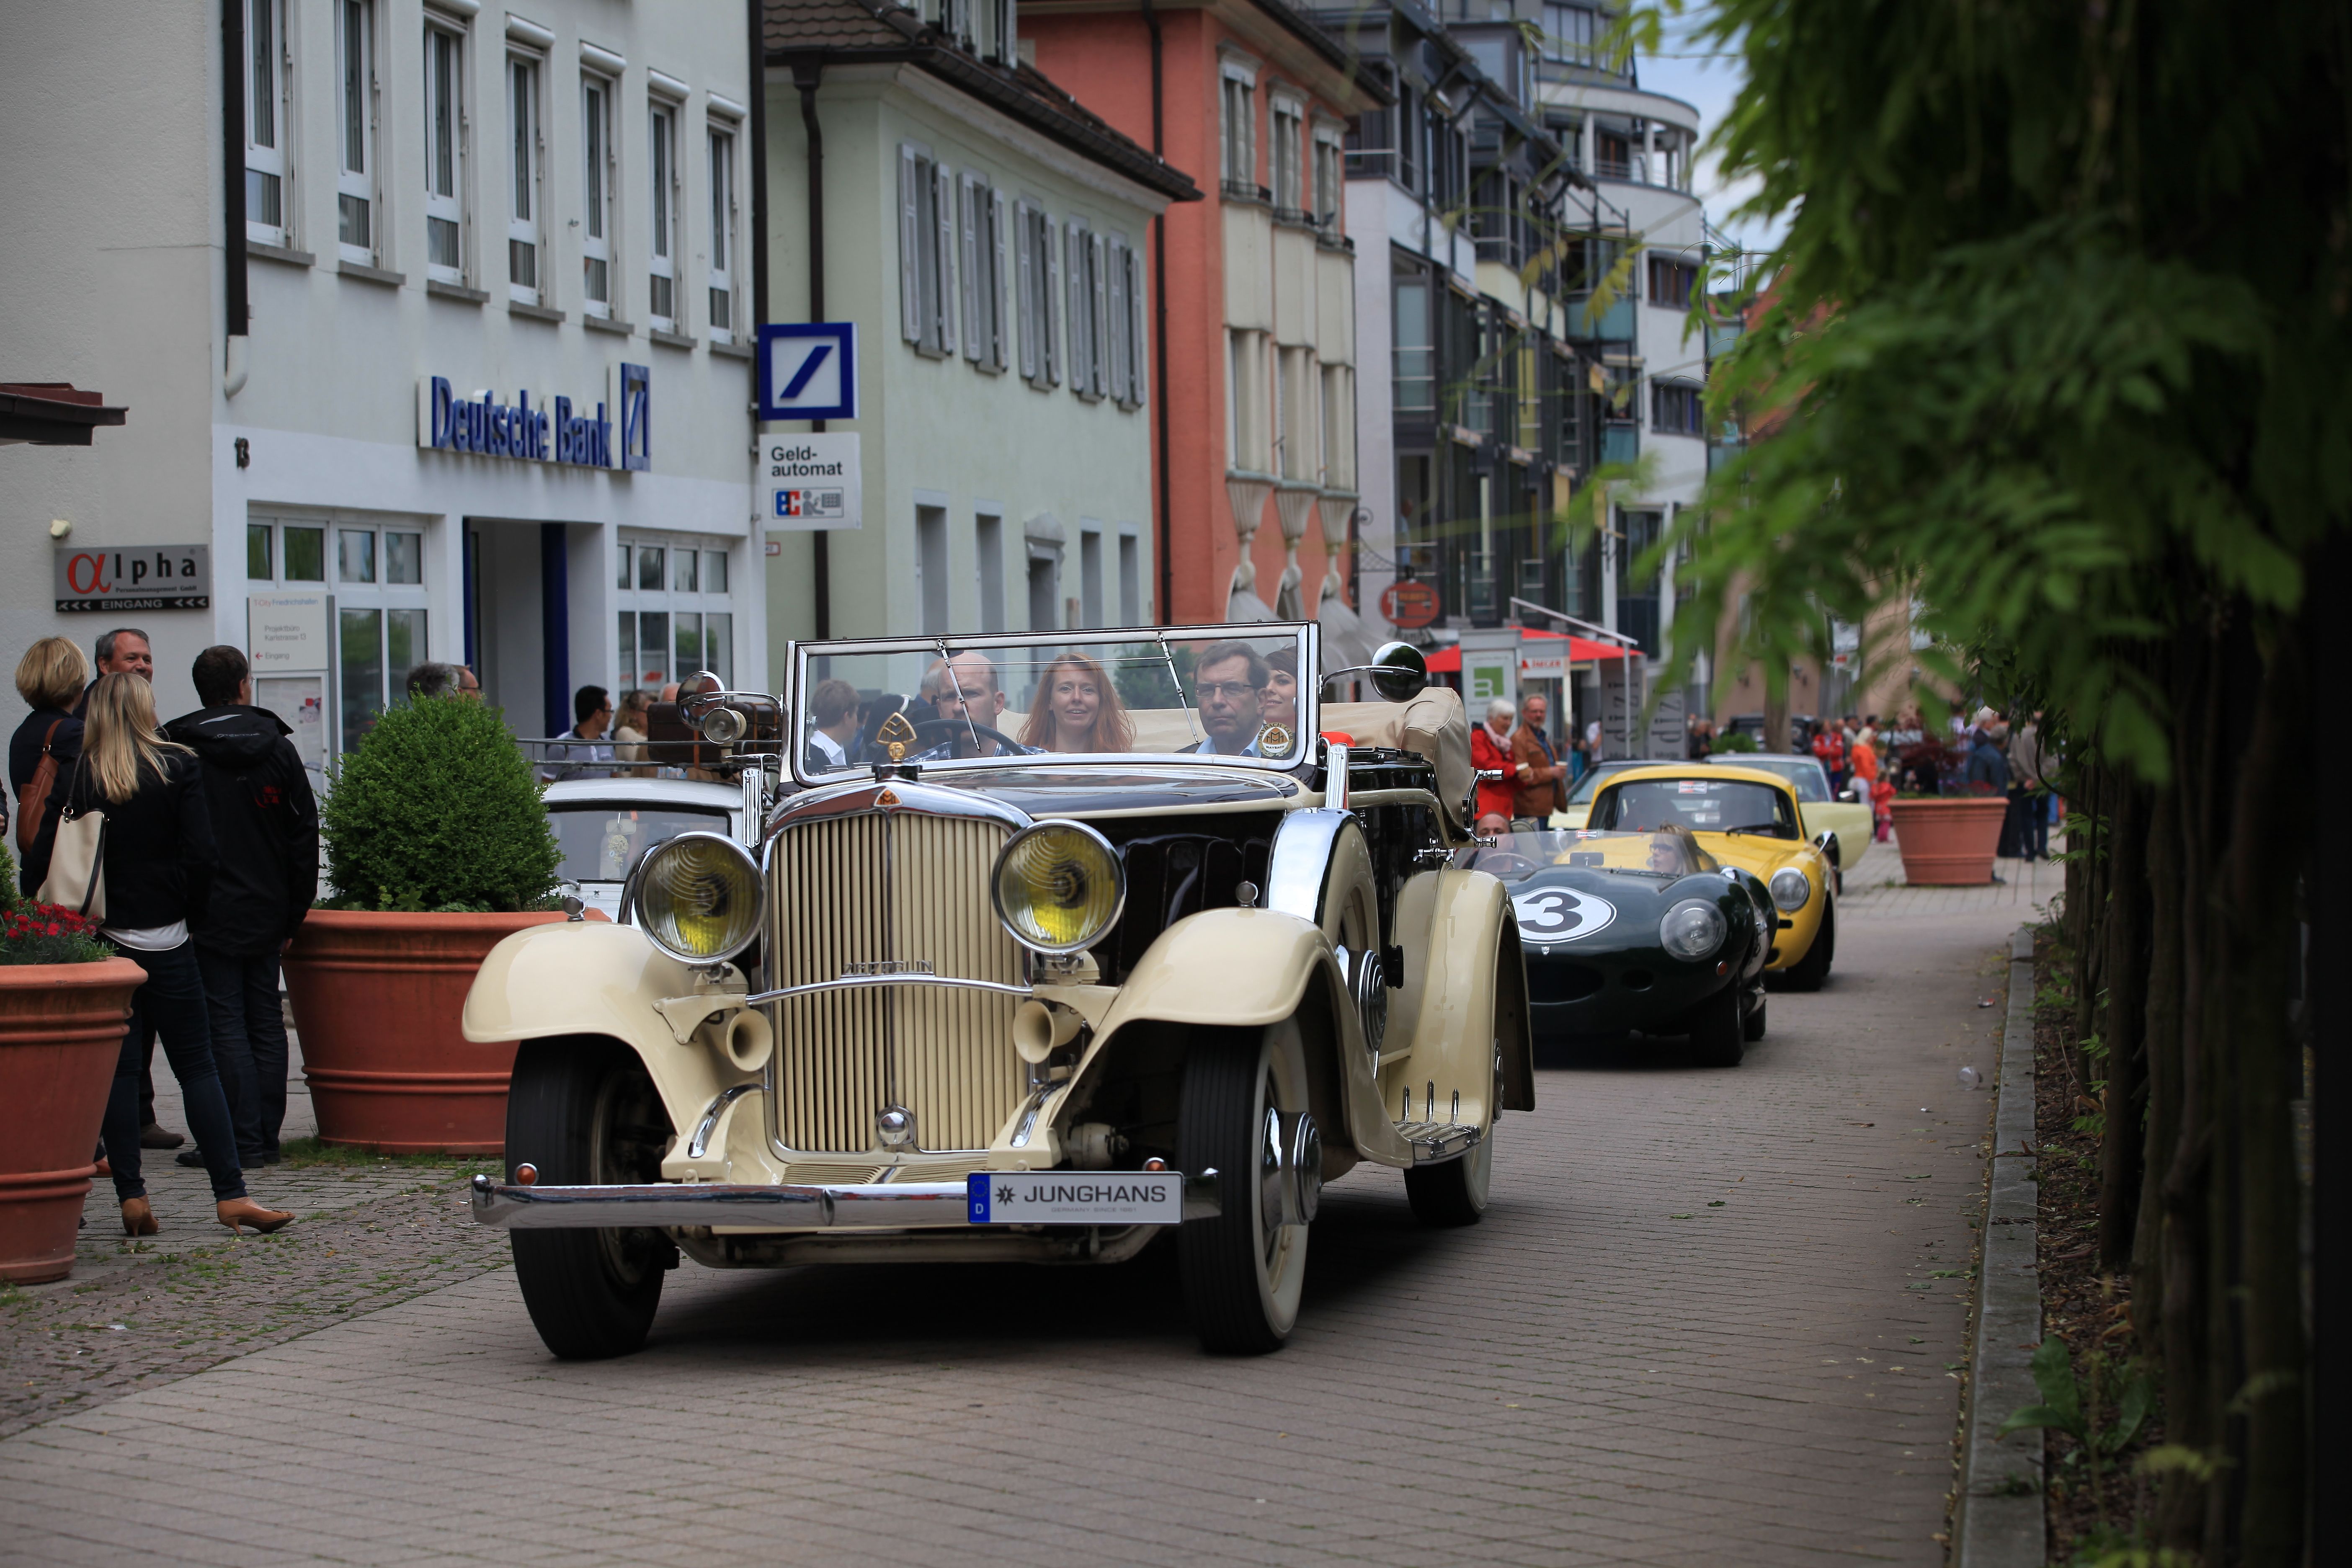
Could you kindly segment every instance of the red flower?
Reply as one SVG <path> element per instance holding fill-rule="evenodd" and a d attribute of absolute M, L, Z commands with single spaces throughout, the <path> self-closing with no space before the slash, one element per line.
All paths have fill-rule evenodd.
<path fill-rule="evenodd" d="M 46 934 L 53 936 L 62 934 L 58 924 L 52 922 L 47 928 Z"/>

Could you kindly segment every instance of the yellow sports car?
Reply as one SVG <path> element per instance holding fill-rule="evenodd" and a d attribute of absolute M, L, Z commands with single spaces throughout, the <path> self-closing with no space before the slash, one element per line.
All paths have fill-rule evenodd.
<path fill-rule="evenodd" d="M 1602 779 L 1592 798 L 1587 826 L 1590 830 L 1631 832 L 1686 827 L 1709 854 L 1753 873 L 1765 883 L 1780 919 L 1765 973 L 1767 979 L 1798 991 L 1818 990 L 1829 973 L 1835 948 L 1834 872 L 1829 833 L 1809 841 L 1796 793 L 1786 778 L 1770 772 L 1717 763 L 1666 763 L 1626 768 Z"/>

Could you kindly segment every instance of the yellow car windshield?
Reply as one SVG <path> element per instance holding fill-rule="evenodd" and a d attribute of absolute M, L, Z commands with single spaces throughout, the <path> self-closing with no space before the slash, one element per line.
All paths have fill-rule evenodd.
<path fill-rule="evenodd" d="M 1608 787 L 1597 804 L 1590 826 L 1597 829 L 1640 831 L 1678 827 L 1695 832 L 1739 833 L 1782 839 L 1801 839 L 1802 832 L 1786 792 L 1763 784 L 1730 778 L 1637 778 Z"/>

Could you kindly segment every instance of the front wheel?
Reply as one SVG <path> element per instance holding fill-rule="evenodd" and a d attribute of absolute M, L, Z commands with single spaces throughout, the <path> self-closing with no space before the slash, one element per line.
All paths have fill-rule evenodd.
<path fill-rule="evenodd" d="M 660 1160 L 673 1131 L 662 1102 L 636 1055 L 614 1040 L 571 1037 L 526 1041 L 518 1051 L 509 1095 L 506 1150 L 510 1181 L 517 1163 L 535 1164 L 538 1183 L 551 1184 L 634 1184 L 658 1180 Z M 515 1230 L 510 1237 L 519 1284 L 532 1321 L 549 1350 L 562 1359 L 598 1359 L 633 1352 L 643 1345 L 659 1300 L 665 1270 L 676 1265 L 677 1249 L 660 1231 L 638 1228 Z"/>
<path fill-rule="evenodd" d="M 1823 909 L 1820 925 L 1803 958 L 1784 972 L 1784 983 L 1788 989 L 1796 992 L 1815 992 L 1820 990 L 1827 978 L 1833 960 L 1836 936 L 1835 902 L 1832 899 Z"/>
<path fill-rule="evenodd" d="M 1296 1025 L 1286 1022 L 1263 1030 L 1215 1030 L 1195 1036 L 1183 1072 L 1179 1108 L 1178 1153 L 1183 1171 L 1220 1173 L 1221 1215 L 1187 1221 L 1179 1227 L 1179 1259 L 1187 1310 L 1205 1350 L 1255 1355 L 1280 1349 L 1295 1325 L 1303 1288 L 1309 1226 L 1281 1224 L 1277 1112 L 1304 1113 L 1309 1104 L 1304 1051 Z"/>
<path fill-rule="evenodd" d="M 1736 984 L 1725 986 L 1694 1010 L 1688 1021 L 1691 1055 L 1699 1065 L 1709 1067 L 1738 1067 L 1744 1055 L 1747 1036 L 1742 1016 L 1742 1000 L 1740 989 Z"/>

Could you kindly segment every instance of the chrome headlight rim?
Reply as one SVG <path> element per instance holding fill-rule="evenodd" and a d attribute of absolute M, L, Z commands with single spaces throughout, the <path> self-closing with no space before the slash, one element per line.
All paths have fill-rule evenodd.
<path fill-rule="evenodd" d="M 1794 866 L 1784 866 L 1773 873 L 1768 884 L 1769 895 L 1775 908 L 1784 914 L 1792 913 L 1802 908 L 1810 901 L 1813 891 L 1811 879 L 1803 870 Z M 1796 889 L 1791 893 L 1784 890 L 1784 884 Z"/>
<path fill-rule="evenodd" d="M 1676 901 L 1661 918 L 1658 928 L 1658 939 L 1661 946 L 1671 957 L 1686 962 L 1700 962 L 1720 952 L 1729 933 L 1729 924 L 1717 905 L 1706 900 L 1693 898 Z M 1707 940 L 1702 944 L 1682 945 L 1676 940 L 1674 930 L 1678 917 L 1695 910 L 1706 917 Z"/>
<path fill-rule="evenodd" d="M 1104 834 L 1085 822 L 1065 819 L 1049 819 L 1033 824 L 1011 835 L 1000 848 L 990 874 L 990 895 L 993 912 L 1003 927 L 1017 944 L 1033 952 L 1046 956 L 1066 957 L 1087 951 L 1118 923 L 1123 912 L 1128 891 L 1123 858 Z M 1075 832 L 1092 841 L 1108 862 L 1112 891 L 1110 910 L 1098 927 L 1078 941 L 1061 944 L 1046 944 L 1025 933 L 1009 914 L 1003 897 L 1004 873 L 1015 848 L 1032 837 L 1056 832 Z"/>
<path fill-rule="evenodd" d="M 728 963 L 757 942 L 763 921 L 765 879 L 761 867 L 748 848 L 725 834 L 699 828 L 674 836 L 645 852 L 632 870 L 625 892 L 624 918 L 637 927 L 661 952 L 685 964 L 701 966 Z M 644 907 L 648 873 L 657 858 L 681 844 L 707 843 L 716 845 L 737 859 L 749 877 L 753 894 L 749 920 L 740 940 L 720 950 L 706 954 L 683 952 L 664 941 L 656 923 L 648 919 Z"/>

